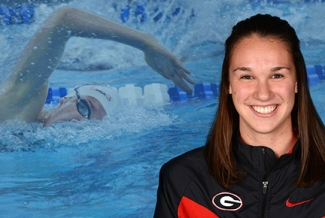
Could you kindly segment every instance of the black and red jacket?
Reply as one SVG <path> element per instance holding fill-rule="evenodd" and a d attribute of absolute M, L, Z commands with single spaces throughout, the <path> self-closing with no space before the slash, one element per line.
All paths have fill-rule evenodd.
<path fill-rule="evenodd" d="M 219 185 L 214 178 L 210 175 L 203 153 L 204 147 L 197 148 L 171 160 L 161 167 L 156 209 L 154 216 L 156 218 L 171 218 L 175 217 L 186 218 L 213 218 L 222 217 L 231 218 L 235 217 L 242 218 L 252 218 L 256 217 L 261 218 L 265 217 L 270 218 L 319 218 L 325 216 L 325 181 L 308 188 L 296 188 L 292 186 L 297 177 L 300 167 L 300 146 L 298 141 L 291 154 L 286 154 L 277 159 L 273 151 L 266 147 L 262 147 L 250 146 L 240 142 L 236 142 L 233 148 L 238 168 L 247 173 L 241 182 L 230 189 L 226 189 Z"/>

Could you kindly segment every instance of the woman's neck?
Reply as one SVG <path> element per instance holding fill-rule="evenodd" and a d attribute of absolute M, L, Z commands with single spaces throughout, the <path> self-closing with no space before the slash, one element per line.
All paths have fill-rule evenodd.
<path fill-rule="evenodd" d="M 240 130 L 240 139 L 245 143 L 254 146 L 264 146 L 269 148 L 273 150 L 278 158 L 285 154 L 287 154 L 293 147 L 297 141 L 298 139 L 298 135 L 294 133 L 293 129 L 292 131 L 288 132 L 288 131 L 277 133 L 279 134 L 250 134 L 246 132 L 241 132 Z"/>

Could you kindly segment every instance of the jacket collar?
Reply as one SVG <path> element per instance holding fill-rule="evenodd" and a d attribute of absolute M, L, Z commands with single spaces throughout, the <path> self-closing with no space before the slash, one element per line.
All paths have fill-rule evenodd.
<path fill-rule="evenodd" d="M 276 156 L 272 149 L 264 146 L 252 146 L 240 141 L 238 131 L 233 138 L 233 150 L 238 167 L 238 168 L 246 171 L 246 168 L 251 169 L 268 174 L 270 173 L 272 169 L 276 169 L 281 168 L 287 164 L 294 159 L 300 161 L 300 141 L 298 140 L 294 146 L 292 153 L 283 155 L 279 158 L 276 158 Z"/>

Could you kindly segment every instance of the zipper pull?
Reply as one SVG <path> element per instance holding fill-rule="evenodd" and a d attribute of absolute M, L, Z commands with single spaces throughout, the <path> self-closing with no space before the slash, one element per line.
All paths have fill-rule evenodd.
<path fill-rule="evenodd" d="M 263 186 L 263 195 L 266 195 L 268 186 L 268 181 L 264 181 L 262 182 Z"/>

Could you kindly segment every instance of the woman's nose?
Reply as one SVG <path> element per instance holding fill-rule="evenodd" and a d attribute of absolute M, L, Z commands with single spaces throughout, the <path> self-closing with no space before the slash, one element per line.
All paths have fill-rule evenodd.
<path fill-rule="evenodd" d="M 64 98 L 60 98 L 59 103 L 62 104 L 66 101 L 66 97 L 62 97 Z"/>
<path fill-rule="evenodd" d="M 259 81 L 256 87 L 255 97 L 260 100 L 262 101 L 266 101 L 270 99 L 272 96 L 272 90 L 269 83 L 266 81 Z"/>
<path fill-rule="evenodd" d="M 62 97 L 61 99 L 60 97 L 60 104 L 62 104 L 68 101 L 70 99 L 66 97 Z"/>

